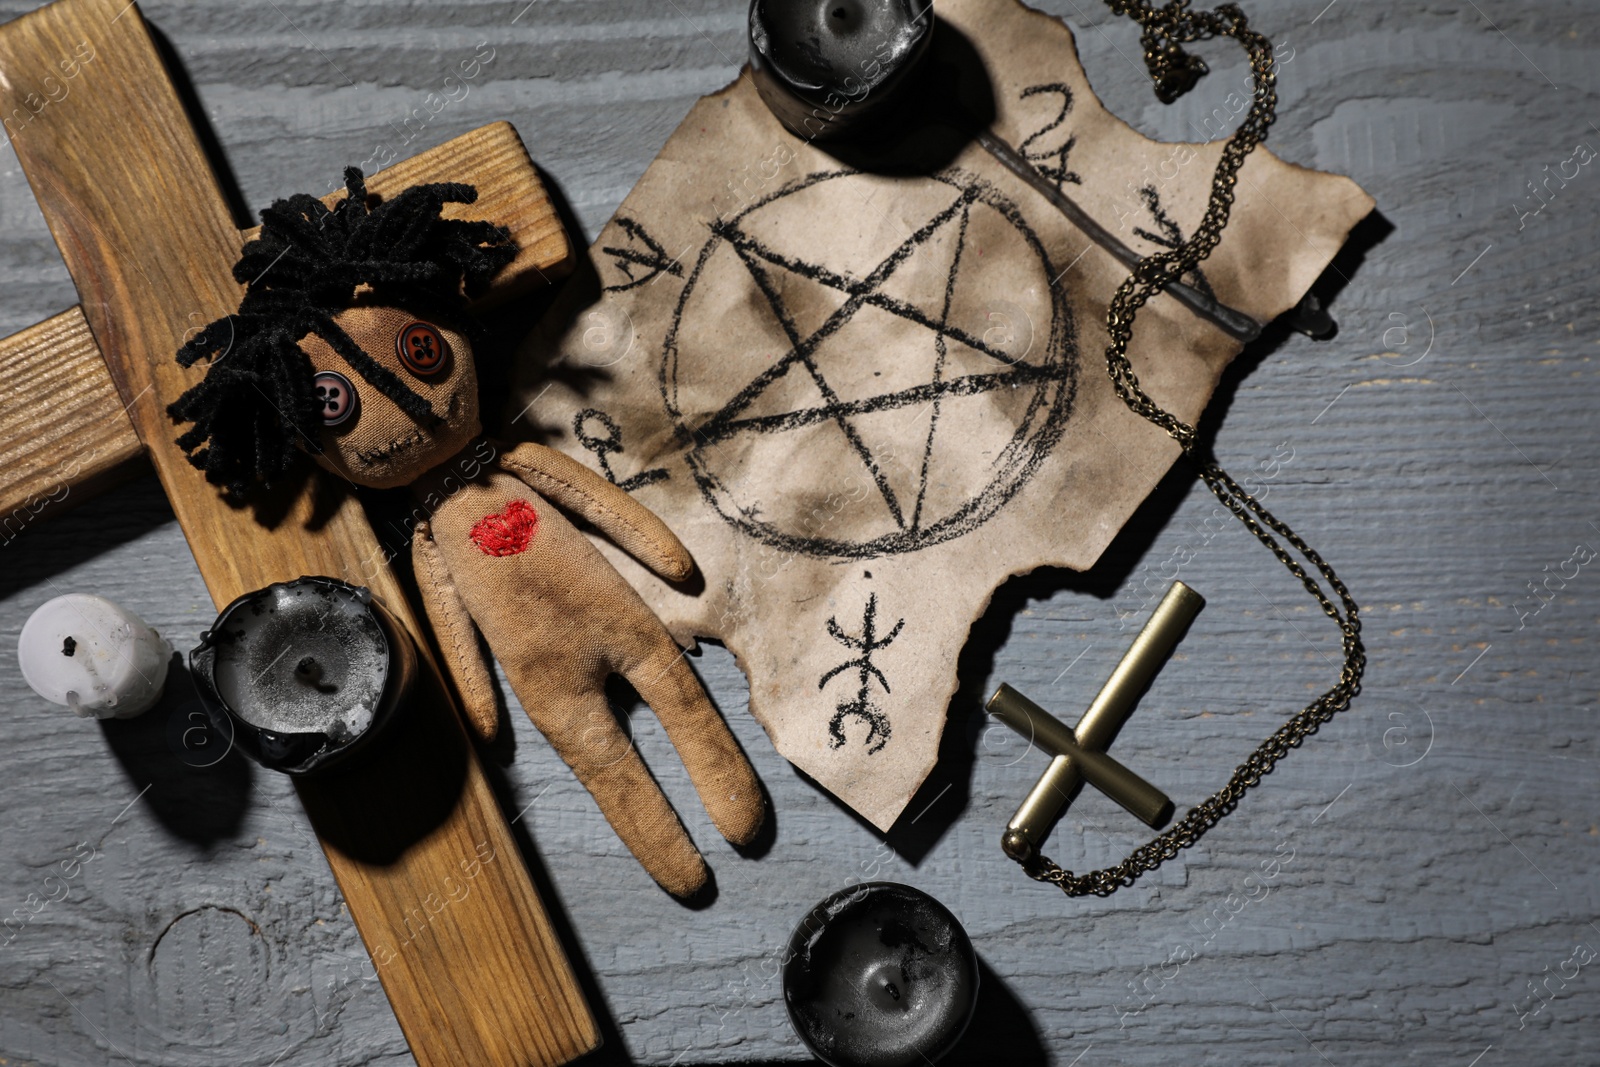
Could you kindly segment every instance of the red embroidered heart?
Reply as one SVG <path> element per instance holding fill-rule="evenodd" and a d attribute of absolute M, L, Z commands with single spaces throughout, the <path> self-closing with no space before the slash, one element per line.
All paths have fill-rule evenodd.
<path fill-rule="evenodd" d="M 500 514 L 488 514 L 474 525 L 470 532 L 470 539 L 486 554 L 493 556 L 507 556 L 521 553 L 526 549 L 537 530 L 538 522 L 537 513 L 531 504 L 523 500 L 512 500 Z"/>

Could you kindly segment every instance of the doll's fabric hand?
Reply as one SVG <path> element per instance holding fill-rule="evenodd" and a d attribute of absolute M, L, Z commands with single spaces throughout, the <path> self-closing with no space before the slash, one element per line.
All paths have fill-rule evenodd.
<path fill-rule="evenodd" d="M 639 595 L 550 501 L 574 509 L 651 568 L 669 578 L 684 578 L 693 567 L 689 555 L 661 521 L 626 494 L 565 455 L 534 445 L 523 445 L 501 457 L 501 469 L 457 488 L 441 500 L 418 540 L 418 576 L 448 660 L 455 648 L 475 650 L 475 635 L 442 618 L 467 614 L 482 632 L 530 717 L 595 798 L 614 830 L 660 885 L 682 897 L 701 889 L 709 877 L 703 860 L 605 698 L 604 686 L 611 673 L 622 674 L 656 711 L 716 827 L 731 843 L 749 843 L 765 817 L 759 784 L 748 762 L 673 639 Z M 488 672 L 458 667 L 456 673 L 470 717 L 481 733 L 492 734 L 494 711 L 481 706 Z"/>

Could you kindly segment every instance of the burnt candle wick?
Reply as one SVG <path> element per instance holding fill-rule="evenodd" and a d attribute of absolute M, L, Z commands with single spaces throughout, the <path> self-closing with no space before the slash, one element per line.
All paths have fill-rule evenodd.
<path fill-rule="evenodd" d="M 829 17 L 826 25 L 833 33 L 850 34 L 859 30 L 863 24 L 862 13 L 858 4 L 852 3 L 842 3 L 836 0 L 830 4 Z"/>
<path fill-rule="evenodd" d="M 903 983 L 905 979 L 902 967 L 890 965 L 882 968 L 874 975 L 869 985 L 869 996 L 876 1007 L 885 1010 L 907 1010 L 909 1006 L 896 979 Z"/>
<path fill-rule="evenodd" d="M 312 686 L 322 693 L 333 693 L 338 691 L 338 685 L 324 681 L 324 668 L 314 657 L 307 655 L 298 662 L 294 673 L 298 679 Z"/>

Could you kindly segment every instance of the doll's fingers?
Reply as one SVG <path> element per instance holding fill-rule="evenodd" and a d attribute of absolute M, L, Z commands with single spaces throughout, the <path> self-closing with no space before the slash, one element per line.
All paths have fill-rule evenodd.
<path fill-rule="evenodd" d="M 647 652 L 623 671 L 626 677 L 657 714 L 678 752 L 715 826 L 729 842 L 743 846 L 753 839 L 765 817 L 764 803 L 755 772 L 701 685 L 684 655 L 663 627 Z"/>
<path fill-rule="evenodd" d="M 589 791 L 617 835 L 659 885 L 676 896 L 689 896 L 704 886 L 708 877 L 707 867 L 669 803 L 624 732 L 603 693 L 591 692 L 561 696 L 537 710 L 529 708 L 530 717 Z"/>

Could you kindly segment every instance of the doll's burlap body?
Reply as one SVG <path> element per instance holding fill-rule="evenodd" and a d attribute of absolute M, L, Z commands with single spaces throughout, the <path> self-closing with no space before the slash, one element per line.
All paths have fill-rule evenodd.
<path fill-rule="evenodd" d="M 686 575 L 691 565 L 687 554 L 665 528 L 650 530 L 619 501 L 600 498 L 598 487 L 581 484 L 585 470 L 569 481 L 545 461 L 534 467 L 518 461 L 519 448 L 469 480 L 442 467 L 416 486 L 432 516 L 418 531 L 417 572 L 431 615 L 450 614 L 433 608 L 456 598 L 501 664 L 525 710 L 595 798 L 620 838 L 661 885 L 679 896 L 695 891 L 707 880 L 705 864 L 619 724 L 603 689 L 611 673 L 623 675 L 657 713 L 690 773 L 714 824 L 731 842 L 746 843 L 764 818 L 763 801 L 751 768 L 671 637 L 638 595 L 561 512 L 521 479 L 526 478 L 605 528 L 621 526 L 624 536 L 615 538 L 654 569 Z M 460 619 L 433 619 L 448 661 L 478 656 L 476 636 Z M 499 539 L 473 537 L 486 520 Z M 530 526 L 515 501 L 532 506 Z M 487 685 L 486 676 L 462 686 Z"/>
<path fill-rule="evenodd" d="M 476 369 L 465 302 L 516 254 L 508 230 L 488 222 L 443 218 L 445 204 L 472 204 L 476 191 L 453 182 L 414 186 L 374 205 L 357 168 L 346 170 L 346 197 L 331 209 L 305 193 L 273 204 L 234 271 L 247 288 L 238 315 L 215 321 L 178 352 L 182 366 L 207 361 L 207 374 L 168 409 L 174 418 L 194 425 L 176 441 L 210 480 L 243 495 L 291 470 L 301 447 L 353 486 L 413 486 L 423 503 L 413 547 L 419 590 L 468 723 L 482 739 L 495 736 L 499 715 L 492 674 L 478 642 L 481 630 L 529 715 L 589 789 L 614 829 L 657 882 L 674 894 L 689 895 L 707 883 L 707 867 L 604 698 L 604 685 L 612 672 L 626 676 L 660 716 L 719 832 L 738 845 L 749 842 L 762 824 L 765 806 L 753 771 L 661 622 L 606 560 L 556 509 L 568 508 L 668 581 L 680 581 L 694 570 L 690 554 L 660 519 L 618 487 L 559 452 L 531 443 L 507 452 L 481 439 Z"/>

